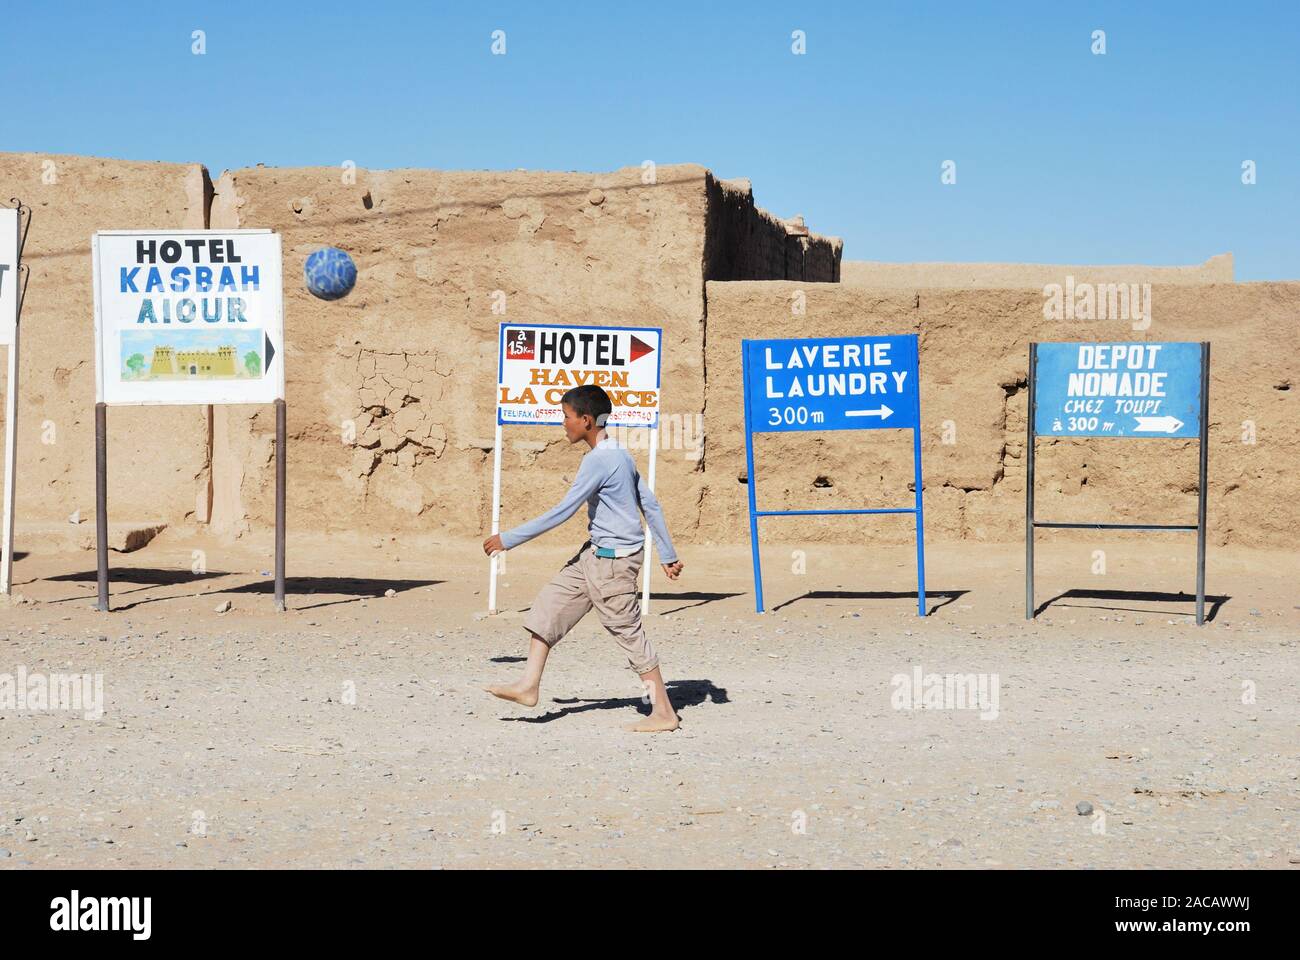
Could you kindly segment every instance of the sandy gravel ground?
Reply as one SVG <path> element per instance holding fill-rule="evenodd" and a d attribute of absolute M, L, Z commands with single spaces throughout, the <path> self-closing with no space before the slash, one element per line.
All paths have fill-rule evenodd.
<path fill-rule="evenodd" d="M 930 618 L 916 618 L 910 549 L 766 545 L 768 615 L 754 614 L 747 547 L 687 547 L 682 580 L 657 579 L 649 624 L 684 725 L 674 735 L 624 733 L 640 705 L 639 684 L 592 616 L 554 651 L 536 709 L 496 702 L 480 687 L 515 676 L 525 646 L 518 622 L 536 590 L 571 551 L 558 539 L 511 553 L 498 617 L 485 618 L 486 571 L 475 544 L 327 538 L 290 540 L 290 612 L 272 611 L 267 545 L 192 541 L 169 532 L 140 552 L 114 556 L 114 612 L 93 612 L 93 553 L 20 558 L 14 576 L 24 602 L 0 613 L 0 674 L 102 673 L 103 715 L 0 707 L 0 867 L 221 867 L 1265 867 L 1295 869 L 1300 862 L 1300 610 L 1294 554 L 1211 550 L 1212 623 L 1195 627 L 1190 600 L 1162 595 L 1194 584 L 1190 539 L 1109 544 L 1106 576 L 1091 573 L 1093 543 L 1080 536 L 1045 535 L 1039 549 L 1039 620 L 1024 621 L 1021 546 L 929 545 Z M 997 709 L 895 709 L 916 669 L 924 674 L 982 674 L 998 688 Z M 806 550 L 806 573 L 792 573 L 791 550 Z M 191 574 L 196 550 L 204 551 L 208 574 Z"/>

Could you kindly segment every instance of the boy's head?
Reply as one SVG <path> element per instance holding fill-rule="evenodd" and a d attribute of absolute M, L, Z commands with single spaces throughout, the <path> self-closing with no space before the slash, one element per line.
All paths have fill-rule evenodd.
<path fill-rule="evenodd" d="M 564 423 L 566 434 L 570 442 L 576 442 L 588 436 L 594 431 L 605 427 L 607 419 L 612 409 L 612 402 L 603 388 L 588 384 L 569 389 L 562 397 L 561 401 L 565 416 Z"/>

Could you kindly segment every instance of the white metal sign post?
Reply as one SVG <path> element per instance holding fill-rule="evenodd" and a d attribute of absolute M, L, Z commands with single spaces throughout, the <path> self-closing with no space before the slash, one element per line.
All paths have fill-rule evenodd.
<path fill-rule="evenodd" d="M 591 383 L 606 390 L 613 404 L 606 425 L 650 429 L 648 487 L 654 490 L 660 396 L 662 332 L 660 328 L 545 325 L 506 323 L 500 325 L 493 476 L 492 534 L 500 533 L 502 430 L 504 424 L 556 425 L 563 422 L 561 397 L 570 388 Z M 648 612 L 653 546 L 646 528 L 642 600 L 642 611 Z M 489 613 L 497 613 L 498 556 L 491 557 L 488 605 Z"/>
<path fill-rule="evenodd" d="M 18 405 L 19 349 L 18 324 L 22 298 L 21 279 L 21 253 L 25 237 L 21 236 L 23 210 L 30 216 L 30 210 L 14 199 L 15 207 L 0 207 L 0 344 L 7 348 L 3 525 L 3 561 L 0 565 L 0 594 L 9 595 L 11 591 L 16 493 L 16 450 Z"/>
<path fill-rule="evenodd" d="M 285 495 L 286 428 L 281 243 L 279 235 L 265 229 L 201 231 L 100 231 L 92 239 L 95 306 L 96 367 L 96 508 L 99 587 L 97 609 L 108 611 L 106 406 L 110 405 L 274 404 L 276 420 L 275 602 L 284 611 Z"/>

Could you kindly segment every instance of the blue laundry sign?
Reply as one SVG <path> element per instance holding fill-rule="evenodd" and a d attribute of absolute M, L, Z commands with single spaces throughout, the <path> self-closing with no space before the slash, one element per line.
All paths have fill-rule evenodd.
<path fill-rule="evenodd" d="M 762 570 L 759 549 L 758 522 L 761 518 L 786 516 L 911 514 L 915 517 L 917 568 L 917 607 L 919 616 L 926 616 L 918 360 L 918 335 L 742 340 L 742 370 L 751 550 L 754 573 L 756 611 L 764 611 Z M 759 510 L 757 503 L 758 472 L 755 464 L 754 434 L 764 432 L 867 430 L 885 428 L 911 429 L 913 436 L 912 506 Z"/>
<path fill-rule="evenodd" d="M 918 352 L 916 335 L 756 340 L 744 340 L 746 378 L 745 393 L 752 432 L 897 428 L 917 427 L 919 406 L 917 381 Z"/>
<path fill-rule="evenodd" d="M 1034 433 L 1041 436 L 1197 438 L 1201 435 L 1202 346 L 1191 342 L 1149 343 L 1038 343 L 1036 359 Z"/>

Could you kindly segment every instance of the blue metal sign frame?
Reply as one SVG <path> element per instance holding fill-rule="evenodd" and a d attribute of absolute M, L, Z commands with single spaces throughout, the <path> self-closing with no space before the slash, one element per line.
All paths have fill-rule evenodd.
<path fill-rule="evenodd" d="M 911 335 L 789 339 L 741 340 L 749 521 L 757 613 L 765 612 L 758 535 L 759 517 L 828 515 L 911 514 L 915 515 L 918 616 L 926 616 L 919 384 L 919 336 Z M 756 432 L 826 431 L 852 429 L 910 429 L 913 433 L 914 505 L 910 507 L 835 509 L 758 510 L 753 438 Z"/>
<path fill-rule="evenodd" d="M 1196 624 L 1204 624 L 1207 505 L 1210 342 L 1194 343 L 1029 343 L 1026 468 L 1026 620 L 1034 619 L 1034 531 L 1039 528 L 1072 529 L 1098 529 L 1197 532 L 1196 587 Z M 1035 514 L 1035 440 L 1037 436 L 1199 438 L 1198 509 L 1197 524 L 1140 524 L 1037 521 Z M 1078 378 L 1082 367 L 1096 366 L 1099 348 L 1106 350 L 1111 364 L 1127 365 L 1133 347 L 1143 348 L 1142 359 L 1131 369 L 1163 371 L 1167 378 L 1156 397 L 1161 405 L 1155 408 L 1127 409 L 1099 407 L 1095 410 L 1064 410 L 1062 403 L 1080 402 L 1090 391 Z M 1111 400 L 1121 394 L 1114 382 L 1102 387 L 1099 395 Z M 1046 385 L 1038 383 L 1044 372 L 1053 382 L 1045 403 L 1039 399 Z M 1195 391 L 1187 381 L 1192 372 L 1198 372 Z M 1087 421 L 1078 425 L 1068 422 L 1071 413 Z M 1115 348 L 1123 348 L 1117 361 Z M 1089 359 L 1072 361 L 1071 356 Z"/>

